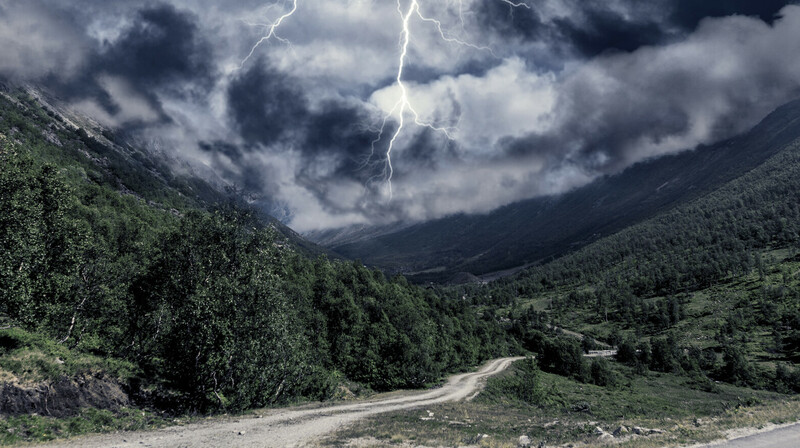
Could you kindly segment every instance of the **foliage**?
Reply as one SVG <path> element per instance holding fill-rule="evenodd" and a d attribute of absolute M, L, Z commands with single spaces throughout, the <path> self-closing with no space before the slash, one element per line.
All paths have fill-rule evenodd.
<path fill-rule="evenodd" d="M 0 419 L 0 445 L 7 445 L 16 446 L 23 442 L 33 441 L 38 442 L 48 441 L 60 438 L 100 432 L 125 431 L 131 431 L 155 428 L 167 424 L 164 419 L 152 413 L 131 409 L 124 409 L 115 414 L 107 410 L 87 409 L 78 416 L 62 419 L 56 419 L 34 415 L 25 415 Z"/>
<path fill-rule="evenodd" d="M 515 363 L 510 373 L 489 379 L 485 388 L 481 395 L 483 401 L 505 401 L 509 400 L 534 406 L 545 405 L 553 399 L 545 388 L 541 378 L 541 372 L 535 357 L 529 356 L 523 360 Z"/>

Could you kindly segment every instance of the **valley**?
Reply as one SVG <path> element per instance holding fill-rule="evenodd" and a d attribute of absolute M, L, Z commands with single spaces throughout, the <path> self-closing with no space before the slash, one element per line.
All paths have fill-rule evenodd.
<path fill-rule="evenodd" d="M 800 423 L 800 85 L 800 67 L 782 55 L 795 54 L 800 6 L 783 4 L 755 11 L 739 2 L 704 2 L 697 21 L 673 13 L 702 7 L 676 1 L 642 2 L 405 2 L 280 2 L 255 9 L 247 2 L 200 8 L 190 2 L 66 4 L 34 0 L 23 5 L 0 1 L 0 446 L 468 447 L 472 448 L 793 446 Z M 41 21 L 86 54 L 61 61 L 58 42 L 7 38 L 39 33 Z M 619 43 L 640 32 L 654 38 L 629 47 L 611 42 L 593 52 L 587 42 L 602 43 L 608 27 L 622 27 Z M 309 48 L 316 25 L 351 43 L 326 41 L 325 52 Z M 470 51 L 432 54 L 430 40 Z M 286 9 L 276 22 L 241 19 Z M 501 50 L 460 41 L 471 32 Z M 398 56 L 387 73 L 379 59 Z M 287 22 L 298 24 L 293 33 L 278 34 Z M 332 32 L 338 22 L 356 25 Z"/>

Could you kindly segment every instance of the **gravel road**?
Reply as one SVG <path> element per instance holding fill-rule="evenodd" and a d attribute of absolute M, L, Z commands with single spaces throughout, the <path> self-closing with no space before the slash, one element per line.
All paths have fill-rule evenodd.
<path fill-rule="evenodd" d="M 228 420 L 216 419 L 205 422 L 147 432 L 116 433 L 84 437 L 43 445 L 45 447 L 76 447 L 97 448 L 104 447 L 199 447 L 223 446 L 248 447 L 296 447 L 305 446 L 325 435 L 361 419 L 382 413 L 423 407 L 439 403 L 473 398 L 480 390 L 485 379 L 503 371 L 513 362 L 522 358 L 503 358 L 488 362 L 479 371 L 452 376 L 443 387 L 424 392 L 409 392 L 387 398 L 327 407 L 268 411 L 261 417 L 250 415 Z"/>
<path fill-rule="evenodd" d="M 800 447 L 800 424 L 793 424 L 776 429 L 730 440 L 699 446 L 695 448 L 796 448 Z"/>

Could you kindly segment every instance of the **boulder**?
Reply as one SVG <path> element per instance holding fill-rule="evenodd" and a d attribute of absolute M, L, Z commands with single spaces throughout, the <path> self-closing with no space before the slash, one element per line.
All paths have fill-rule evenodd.
<path fill-rule="evenodd" d="M 620 426 L 611 433 L 615 437 L 619 437 L 623 435 L 627 434 L 631 431 L 626 427 L 624 426 Z"/>
<path fill-rule="evenodd" d="M 595 434 L 597 435 L 599 440 L 603 441 L 614 440 L 614 435 L 610 434 L 600 427 L 598 425 L 595 430 Z"/>
<path fill-rule="evenodd" d="M 663 430 L 659 429 L 652 429 L 641 427 L 637 426 L 633 427 L 633 432 L 638 435 L 646 436 L 659 434 L 663 434 L 664 432 Z"/>

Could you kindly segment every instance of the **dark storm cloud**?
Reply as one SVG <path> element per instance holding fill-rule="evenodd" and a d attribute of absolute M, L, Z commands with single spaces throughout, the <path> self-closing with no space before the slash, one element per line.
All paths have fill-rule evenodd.
<path fill-rule="evenodd" d="M 493 51 L 480 51 L 442 41 L 433 24 L 412 17 L 412 42 L 402 76 L 420 120 L 454 128 L 448 136 L 414 124 L 410 112 L 393 150 L 393 199 L 388 201 L 385 171 L 389 138 L 397 129 L 397 47 L 401 29 L 395 2 L 303 1 L 294 15 L 283 22 L 278 34 L 292 44 L 270 38 L 257 48 L 243 70 L 238 66 L 270 23 L 291 6 L 290 1 L 138 0 L 0 0 L 0 76 L 47 85 L 78 111 L 108 126 L 130 129 L 143 141 L 153 142 L 213 168 L 216 174 L 279 210 L 301 230 L 398 219 L 423 220 L 460 212 L 480 212 L 533 196 L 558 193 L 646 158 L 686 149 L 740 132 L 798 93 L 800 65 L 791 55 L 799 53 L 800 8 L 786 8 L 783 20 L 774 19 L 787 0 L 525 0 L 530 9 L 500 0 L 473 0 L 461 2 L 419 1 L 424 13 L 442 20 L 444 33 Z M 376 148 L 377 128 L 386 114 L 392 115 Z"/>
<path fill-rule="evenodd" d="M 307 127 L 306 137 L 302 146 L 304 154 L 308 157 L 315 157 L 325 154 L 338 154 L 339 164 L 336 173 L 340 175 L 351 177 L 362 177 L 366 174 L 362 168 L 366 149 L 370 147 L 377 136 L 377 132 L 366 127 L 373 120 L 364 110 L 353 105 L 344 104 L 334 101 L 327 101 L 310 115 Z"/>
<path fill-rule="evenodd" d="M 764 21 L 771 24 L 775 19 L 778 12 L 785 6 L 797 2 L 784 0 L 670 0 L 671 7 L 670 20 L 675 24 L 689 30 L 695 29 L 699 22 L 706 17 L 721 17 L 733 15 L 757 16 Z"/>
<path fill-rule="evenodd" d="M 712 143 L 729 137 L 747 129 L 776 107 L 800 96 L 800 66 L 786 63 L 783 55 L 798 52 L 797 26 L 800 21 L 800 8 L 784 9 L 786 16 L 771 25 L 742 17 L 703 22 L 695 33 L 684 41 L 661 47 L 645 48 L 630 54 L 606 54 L 584 65 L 559 85 L 559 101 L 554 113 L 557 118 L 556 126 L 542 133 L 533 133 L 521 139 L 506 139 L 502 143 L 506 156 L 520 159 L 548 160 L 547 166 L 554 170 L 567 163 L 593 175 L 616 172 L 640 160 L 678 150 L 683 143 L 687 149 L 699 143 Z"/>
<path fill-rule="evenodd" d="M 503 2 L 481 2 L 477 9 L 477 15 L 482 25 L 505 37 L 521 39 L 527 41 L 547 42 L 552 49 L 558 53 L 575 54 L 585 57 L 592 57 L 607 51 L 632 51 L 644 45 L 652 45 L 665 41 L 670 33 L 664 29 L 665 24 L 655 22 L 651 15 L 643 15 L 639 17 L 611 7 L 609 2 L 592 0 L 576 3 L 572 14 L 562 17 L 543 19 L 541 12 L 537 10 L 541 3 L 531 3 L 531 8 L 514 8 Z"/>
<path fill-rule="evenodd" d="M 303 127 L 308 117 L 306 100 L 301 89 L 288 76 L 273 69 L 263 62 L 253 64 L 245 71 L 231 82 L 227 92 L 228 106 L 233 126 L 238 129 L 241 136 L 250 144 L 270 145 L 277 143 L 291 133 Z"/>
<path fill-rule="evenodd" d="M 187 80 L 206 85 L 212 81 L 213 71 L 212 53 L 209 45 L 200 35 L 195 17 L 189 13 L 179 11 L 173 6 L 164 4 L 144 9 L 138 12 L 136 19 L 131 27 L 125 31 L 121 37 L 112 43 L 105 43 L 105 48 L 98 57 L 92 71 L 113 73 L 124 77 L 134 84 L 145 89 L 162 87 Z"/>
<path fill-rule="evenodd" d="M 116 40 L 97 43 L 90 48 L 78 73 L 69 77 L 57 72 L 47 73 L 46 84 L 69 101 L 91 100 L 112 116 L 120 115 L 130 101 L 124 94 L 133 94 L 147 103 L 152 110 L 157 113 L 161 122 L 169 122 L 169 117 L 163 112 L 158 94 L 179 96 L 209 89 L 214 81 L 215 75 L 212 51 L 207 41 L 201 36 L 196 16 L 166 4 L 157 4 L 138 10 L 132 22 Z M 115 79 L 115 84 L 124 86 L 111 92 L 107 81 L 109 77 Z M 131 126 L 142 125 L 135 121 L 124 123 L 105 123 Z"/>
<path fill-rule="evenodd" d="M 255 194 L 261 197 L 270 197 L 279 194 L 279 187 L 275 181 L 277 179 L 271 166 L 248 158 L 251 152 L 240 146 L 220 141 L 201 142 L 198 148 L 210 157 L 212 165 L 219 174 L 238 189 L 249 195 Z"/>
<path fill-rule="evenodd" d="M 579 23 L 570 18 L 554 20 L 555 31 L 561 42 L 568 42 L 574 50 L 583 56 L 590 57 L 609 51 L 633 51 L 642 46 L 657 44 L 666 40 L 668 34 L 662 29 L 660 24 L 649 21 L 635 21 L 627 19 L 621 14 L 612 10 L 601 9 L 590 6 L 585 12 L 585 19 Z"/>
<path fill-rule="evenodd" d="M 493 30 L 503 36 L 521 38 L 529 40 L 540 39 L 552 32 L 543 22 L 535 4 L 530 8 L 516 8 L 501 1 L 480 1 L 475 9 L 479 22 L 485 27 Z"/>
<path fill-rule="evenodd" d="M 207 151 L 218 151 L 235 165 L 242 165 L 237 171 L 242 175 L 252 174 L 258 176 L 260 172 L 246 169 L 253 163 L 252 158 L 244 157 L 244 153 L 257 152 L 262 148 L 280 144 L 290 147 L 299 154 L 303 164 L 297 174 L 297 181 L 313 192 L 324 202 L 324 181 L 350 179 L 362 182 L 375 174 L 365 156 L 378 134 L 368 126 L 375 121 L 360 104 L 350 104 L 337 100 L 328 100 L 312 107 L 298 82 L 285 73 L 281 73 L 262 61 L 253 64 L 232 81 L 227 91 L 227 99 L 232 124 L 246 143 L 243 147 L 224 145 L 203 148 Z M 244 186 L 253 185 L 255 181 L 239 177 L 238 182 Z M 322 168 L 315 163 L 320 160 L 326 161 Z"/>
<path fill-rule="evenodd" d="M 459 157 L 458 150 L 458 146 L 456 142 L 447 138 L 440 132 L 426 128 L 415 136 L 410 143 L 403 154 L 403 158 L 404 164 L 414 166 L 424 166 L 428 169 L 436 169 L 439 164 L 448 160 L 455 160 Z M 401 171 L 398 175 L 403 176 L 401 165 Z"/>
<path fill-rule="evenodd" d="M 734 15 L 756 16 L 771 24 L 784 6 L 797 2 L 789 0 L 658 0 L 650 2 L 635 0 L 602 1 L 597 0 L 565 1 L 572 13 L 548 19 L 543 18 L 541 2 L 529 2 L 530 8 L 514 8 L 503 2 L 488 1 L 480 2 L 476 9 L 478 20 L 481 25 L 507 38 L 514 38 L 529 41 L 546 42 L 558 53 L 574 54 L 578 56 L 590 58 L 609 51 L 633 51 L 643 46 L 662 44 L 679 38 L 689 32 L 693 31 L 704 18 Z"/>
<path fill-rule="evenodd" d="M 254 64 L 231 82 L 227 92 L 228 105 L 233 126 L 251 147 L 258 145 L 270 146 L 282 142 L 288 142 L 307 159 L 329 156 L 336 161 L 336 174 L 351 175 L 358 170 L 365 150 L 377 136 L 376 131 L 367 128 L 375 120 L 364 111 L 363 106 L 331 100 L 327 100 L 312 108 L 299 83 L 288 75 L 278 71 L 262 61 Z"/>
<path fill-rule="evenodd" d="M 578 167 L 588 173 L 613 173 L 629 165 L 634 154 L 639 155 L 632 146 L 642 139 L 657 143 L 671 136 L 679 135 L 689 130 L 690 118 L 679 103 L 664 102 L 650 107 L 647 114 L 640 111 L 644 101 L 621 95 L 612 98 L 602 95 L 586 95 L 576 92 L 569 92 L 571 103 L 567 117 L 556 130 L 545 134 L 533 134 L 521 139 L 508 139 L 502 143 L 506 155 L 521 160 L 532 158 L 546 163 L 552 169 L 558 169 L 564 163 Z M 730 130 L 719 129 L 720 135 L 729 135 Z M 652 97 L 646 97 L 651 101 L 657 101 Z"/>

